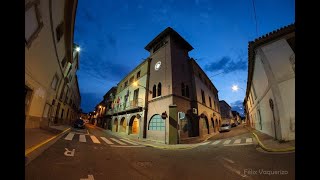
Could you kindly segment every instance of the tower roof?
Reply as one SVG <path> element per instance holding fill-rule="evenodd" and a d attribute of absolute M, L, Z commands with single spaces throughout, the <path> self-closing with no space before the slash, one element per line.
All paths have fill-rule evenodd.
<path fill-rule="evenodd" d="M 170 27 L 168 27 L 158 35 L 150 42 L 148 44 L 145 48 L 147 51 L 150 51 L 152 47 L 162 40 L 164 38 L 169 35 L 171 35 L 173 39 L 178 40 L 176 41 L 186 49 L 189 51 L 191 51 L 193 48 L 185 39 L 178 34 L 175 30 Z"/>

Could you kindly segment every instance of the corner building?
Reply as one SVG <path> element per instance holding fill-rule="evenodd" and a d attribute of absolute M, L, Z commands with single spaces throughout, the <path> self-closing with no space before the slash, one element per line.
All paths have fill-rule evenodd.
<path fill-rule="evenodd" d="M 211 134 L 218 133 L 218 128 L 221 123 L 221 119 L 218 94 L 218 91 L 210 80 L 195 60 L 189 57 L 188 52 L 194 48 L 174 30 L 168 27 L 150 42 L 145 48 L 151 54 L 147 58 L 136 67 L 124 78 L 117 84 L 115 95 L 108 99 L 113 101 L 111 105 L 107 110 L 107 115 L 111 115 L 111 124 L 109 129 L 118 133 L 140 139 L 142 138 L 166 144 L 174 144 L 183 143 L 195 138 L 204 138 Z"/>

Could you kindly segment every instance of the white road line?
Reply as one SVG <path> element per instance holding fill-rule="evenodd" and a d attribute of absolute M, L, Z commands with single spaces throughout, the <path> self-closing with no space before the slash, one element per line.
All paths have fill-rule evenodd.
<path fill-rule="evenodd" d="M 231 141 L 232 140 L 227 140 L 222 144 L 229 144 Z"/>
<path fill-rule="evenodd" d="M 128 145 L 114 138 L 109 138 L 112 140 L 118 143 L 119 144 L 124 145 Z"/>
<path fill-rule="evenodd" d="M 224 160 L 233 164 L 235 162 L 227 158 L 223 158 Z"/>
<path fill-rule="evenodd" d="M 100 141 L 94 136 L 92 135 L 90 136 L 93 142 L 95 143 L 99 143 L 100 145 Z"/>
<path fill-rule="evenodd" d="M 230 166 L 226 164 L 223 164 L 223 166 L 227 168 L 231 171 L 237 174 L 242 177 L 248 177 L 244 174 L 240 174 L 242 173 L 238 170 L 234 168 L 233 168 Z"/>
<path fill-rule="evenodd" d="M 214 142 L 210 145 L 216 145 L 222 141 L 220 140 L 218 140 Z"/>
<path fill-rule="evenodd" d="M 234 144 L 240 144 L 241 140 L 242 139 L 238 139 L 234 141 Z"/>
<path fill-rule="evenodd" d="M 211 143 L 209 142 L 203 142 L 205 143 L 201 143 L 201 145 L 205 145 Z"/>
<path fill-rule="evenodd" d="M 111 145 L 111 147 L 146 147 L 141 145 L 135 146 L 129 146 L 115 145 Z"/>
<path fill-rule="evenodd" d="M 252 138 L 247 138 L 246 141 L 246 143 L 252 143 Z"/>
<path fill-rule="evenodd" d="M 134 145 L 139 145 L 139 144 L 129 141 L 125 139 L 120 139 L 120 140 L 128 143 Z"/>
<path fill-rule="evenodd" d="M 108 144 L 115 144 L 113 143 L 104 137 L 99 137 Z"/>
<path fill-rule="evenodd" d="M 223 146 L 237 146 L 246 145 L 250 145 L 254 143 L 243 143 L 241 144 L 226 144 Z"/>
<path fill-rule="evenodd" d="M 86 140 L 85 135 L 80 135 L 79 141 L 82 142 L 86 142 Z"/>
<path fill-rule="evenodd" d="M 70 132 L 65 138 L 65 140 L 72 140 L 74 136 L 74 135 L 75 134 Z"/>

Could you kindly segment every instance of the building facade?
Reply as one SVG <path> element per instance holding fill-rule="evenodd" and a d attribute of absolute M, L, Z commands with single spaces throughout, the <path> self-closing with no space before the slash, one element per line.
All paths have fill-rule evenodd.
<path fill-rule="evenodd" d="M 272 32 L 249 43 L 249 59 L 248 78 L 246 94 L 244 101 L 247 122 L 250 126 L 279 140 L 295 140 L 295 25 L 293 24 Z"/>
<path fill-rule="evenodd" d="M 112 106 L 112 131 L 139 138 L 144 138 L 155 141 L 168 144 L 176 144 L 188 139 L 195 137 L 203 138 L 211 134 L 218 133 L 218 128 L 221 123 L 221 119 L 219 105 L 218 91 L 210 80 L 195 60 L 189 57 L 188 52 L 194 48 L 176 32 L 172 28 L 168 27 L 150 42 L 145 48 L 150 53 L 149 57 L 140 64 L 123 79 L 117 84 L 117 91 Z"/>
<path fill-rule="evenodd" d="M 53 124 L 60 124 L 69 123 L 79 115 L 80 103 L 81 101 L 76 72 L 79 67 L 79 52 L 75 51 L 76 46 L 73 42 L 73 33 L 77 4 L 77 0 L 55 0 L 26 0 L 25 3 L 25 128 L 45 128 Z"/>
<path fill-rule="evenodd" d="M 223 123 L 232 123 L 233 121 L 233 116 L 232 112 L 231 107 L 226 101 L 222 100 L 220 101 L 219 102 L 221 112 L 221 116 Z"/>

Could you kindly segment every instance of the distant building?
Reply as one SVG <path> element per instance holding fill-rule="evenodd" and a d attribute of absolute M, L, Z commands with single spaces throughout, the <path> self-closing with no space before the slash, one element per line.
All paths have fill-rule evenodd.
<path fill-rule="evenodd" d="M 244 102 L 246 113 L 247 124 L 258 130 L 271 136 L 275 137 L 279 140 L 291 140 L 295 139 L 295 24 L 290 25 L 272 32 L 257 39 L 253 42 L 249 42 L 249 62 L 247 88 Z"/>
<path fill-rule="evenodd" d="M 188 52 L 194 48 L 175 31 L 172 28 L 168 27 L 157 36 L 144 48 L 150 52 L 149 58 L 147 58 L 118 83 L 117 90 L 112 106 L 112 131 L 124 134 L 138 138 L 144 138 L 168 144 L 176 144 L 189 139 L 191 137 L 205 137 L 211 134 L 218 133 L 218 129 L 221 119 L 219 105 L 218 91 L 211 81 L 200 67 L 195 60 L 189 57 Z"/>
<path fill-rule="evenodd" d="M 239 124 L 241 122 L 241 118 L 240 114 L 236 111 L 232 111 L 233 119 L 233 120 L 238 122 Z"/>
<path fill-rule="evenodd" d="M 71 124 L 73 120 L 80 117 L 80 104 L 81 100 L 76 72 L 79 68 L 79 52 L 76 50 L 77 46 L 73 41 L 73 35 L 77 4 L 78 0 L 70 0 L 66 1 L 62 0 L 53 1 L 45 0 L 40 1 L 26 0 L 25 3 L 25 128 L 45 128 L 51 125 L 66 124 Z"/>
<path fill-rule="evenodd" d="M 233 120 L 233 116 L 232 114 L 231 107 L 226 101 L 222 100 L 220 101 L 219 102 L 221 113 L 221 117 L 223 122 L 233 123 L 231 121 Z"/>

